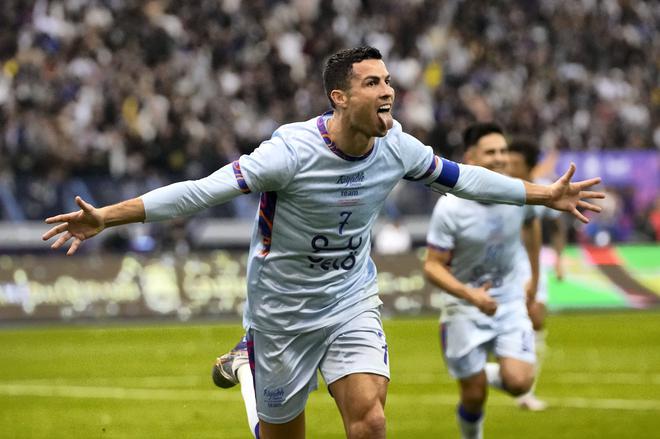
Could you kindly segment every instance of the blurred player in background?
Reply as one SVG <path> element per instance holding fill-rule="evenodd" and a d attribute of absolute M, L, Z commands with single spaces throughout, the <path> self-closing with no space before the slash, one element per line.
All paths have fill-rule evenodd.
<path fill-rule="evenodd" d="M 552 261 L 554 266 L 557 279 L 562 280 L 564 275 L 563 271 L 562 254 L 566 239 L 566 228 L 560 212 L 540 206 L 536 206 L 537 215 L 542 221 L 544 232 L 548 232 L 551 248 L 543 248 L 541 252 L 541 261 Z M 535 300 L 528 302 L 528 309 L 535 333 L 536 349 L 536 379 L 538 380 L 542 361 L 545 355 L 546 347 L 546 333 L 544 324 L 547 313 L 548 287 L 548 272 L 543 267 L 547 265 L 542 263 L 536 296 Z M 536 143 L 530 139 L 522 138 L 513 138 L 508 145 L 509 167 L 508 173 L 513 177 L 529 181 L 533 181 L 539 158 L 540 151 Z M 534 392 L 535 384 L 530 392 L 515 399 L 521 408 L 537 411 L 543 410 L 547 407 L 547 403 L 536 398 Z"/>
<path fill-rule="evenodd" d="M 487 397 L 487 385 L 490 384 L 515 396 L 526 394 L 534 382 L 535 362 L 534 335 L 526 304 L 534 300 L 539 273 L 540 223 L 533 206 L 507 206 L 461 199 L 448 195 L 437 202 L 433 212 L 427 237 L 428 247 L 424 270 L 428 279 L 445 292 L 441 320 L 441 340 L 445 362 L 451 375 L 459 380 L 460 400 L 457 412 L 457 418 L 462 437 L 468 439 L 483 437 L 483 410 Z M 470 126 L 464 131 L 464 139 L 466 163 L 485 167 L 496 172 L 506 173 L 508 161 L 507 142 L 500 127 L 493 123 L 478 123 Z M 497 363 L 487 363 L 489 353 L 495 355 Z"/>
<path fill-rule="evenodd" d="M 59 248 L 72 239 L 67 255 L 75 253 L 83 240 L 91 238 L 107 227 L 136 222 L 164 220 L 195 213 L 249 192 L 261 192 L 261 202 L 253 230 L 247 273 L 248 295 L 243 322 L 247 330 L 246 347 L 254 379 L 259 425 L 255 437 L 296 439 L 305 437 L 305 407 L 309 393 L 317 387 L 317 369 L 321 372 L 339 409 L 348 438 L 385 438 L 384 408 L 389 378 L 387 343 L 380 318 L 376 268 L 370 257 L 371 229 L 388 194 L 401 178 L 421 182 L 438 191 L 454 193 L 462 197 L 514 204 L 542 204 L 573 213 L 579 220 L 588 221 L 577 207 L 596 211 L 600 208 L 581 198 L 601 198 L 603 194 L 585 190 L 599 182 L 598 178 L 571 183 L 575 165 L 553 184 L 545 187 L 501 175 L 479 167 L 459 164 L 434 156 L 432 148 L 405 133 L 391 115 L 394 96 L 389 74 L 379 51 L 368 46 L 341 51 L 328 59 L 323 75 L 325 91 L 334 110 L 304 122 L 283 125 L 255 150 L 205 178 L 162 187 L 139 197 L 98 209 L 77 197 L 81 210 L 48 218 L 46 223 L 60 223 L 44 234 L 43 240 L 59 235 L 52 248 Z"/>

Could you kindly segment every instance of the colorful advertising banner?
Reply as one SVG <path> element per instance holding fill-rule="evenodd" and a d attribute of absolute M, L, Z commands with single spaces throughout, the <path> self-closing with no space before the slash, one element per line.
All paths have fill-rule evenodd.
<path fill-rule="evenodd" d="M 0 321 L 58 320 L 169 317 L 185 320 L 196 317 L 238 318 L 242 313 L 246 292 L 245 270 L 247 254 L 243 252 L 217 251 L 190 255 L 180 258 L 169 255 L 152 256 L 136 255 L 102 255 L 79 257 L 25 256 L 0 255 Z M 564 257 L 565 279 L 558 281 L 549 270 L 550 308 L 556 310 L 583 308 L 643 308 L 660 304 L 660 246 L 631 246 L 614 248 L 568 248 Z M 425 280 L 422 271 L 422 251 L 415 253 L 375 258 L 379 271 L 380 296 L 384 303 L 383 315 L 387 316 L 438 313 L 441 293 L 431 288 Z"/>
<path fill-rule="evenodd" d="M 646 151 L 605 151 L 583 152 L 561 152 L 555 169 L 559 176 L 566 170 L 571 162 L 575 163 L 577 168 L 574 180 L 579 180 L 599 176 L 608 186 L 623 189 L 630 189 L 636 209 L 642 209 L 649 205 L 660 193 L 660 152 L 650 150 Z"/>

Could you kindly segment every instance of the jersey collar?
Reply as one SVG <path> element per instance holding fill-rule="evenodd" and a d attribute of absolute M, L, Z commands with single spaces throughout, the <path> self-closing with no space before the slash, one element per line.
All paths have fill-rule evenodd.
<path fill-rule="evenodd" d="M 331 110 L 324 113 L 317 118 L 317 128 L 326 145 L 334 154 L 347 161 L 358 161 L 363 160 L 370 156 L 376 148 L 378 143 L 376 139 L 373 147 L 362 156 L 350 156 L 341 151 L 331 139 L 326 126 L 326 119 L 333 115 L 333 111 Z"/>

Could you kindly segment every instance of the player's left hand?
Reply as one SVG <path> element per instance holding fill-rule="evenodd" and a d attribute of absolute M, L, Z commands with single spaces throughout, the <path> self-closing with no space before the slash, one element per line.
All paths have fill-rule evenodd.
<path fill-rule="evenodd" d="M 590 222 L 577 208 L 600 212 L 602 207 L 583 200 L 586 199 L 601 199 L 606 197 L 603 192 L 585 190 L 600 183 L 601 179 L 598 177 L 576 182 L 570 182 L 576 170 L 575 164 L 571 163 L 568 170 L 556 181 L 550 185 L 551 197 L 546 205 L 557 210 L 565 211 L 570 213 L 584 223 Z"/>

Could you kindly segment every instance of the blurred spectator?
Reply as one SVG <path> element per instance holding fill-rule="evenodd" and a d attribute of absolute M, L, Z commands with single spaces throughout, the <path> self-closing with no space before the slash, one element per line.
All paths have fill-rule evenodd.
<path fill-rule="evenodd" d="M 402 216 L 394 201 L 394 196 L 386 200 L 381 217 L 384 222 L 373 238 L 373 247 L 376 253 L 384 255 L 391 255 L 404 253 L 412 249 L 412 238 L 410 233 L 406 226 L 402 223 Z M 398 184 L 394 189 L 394 193 L 400 192 L 402 185 Z"/>
<path fill-rule="evenodd" d="M 645 234 L 648 239 L 660 242 L 660 194 L 645 214 L 641 215 L 640 222 L 640 230 Z"/>
<path fill-rule="evenodd" d="M 538 134 L 543 149 L 660 148 L 660 90 L 657 84 L 658 25 L 660 5 L 640 0 L 574 1 L 446 1 L 441 6 L 430 0 L 203 0 L 195 3 L 176 0 L 36 0 L 5 0 L 0 17 L 0 219 L 8 220 L 39 219 L 68 205 L 72 191 L 88 190 L 90 200 L 105 205 L 170 181 L 200 178 L 253 148 L 282 123 L 309 118 L 328 109 L 319 74 L 326 56 L 340 48 L 366 43 L 379 47 L 386 57 L 398 93 L 397 116 L 407 130 L 449 155 L 460 142 L 459 134 L 468 122 L 495 118 L 513 131 Z M 247 215 L 245 204 L 240 202 L 209 212 L 219 216 Z M 434 202 L 428 198 L 419 203 L 429 212 Z"/>
<path fill-rule="evenodd" d="M 374 249 L 376 253 L 383 255 L 390 255 L 406 253 L 412 249 L 412 239 L 410 233 L 402 223 L 400 219 L 395 219 L 386 221 L 374 238 Z"/>
<path fill-rule="evenodd" d="M 632 231 L 633 222 L 633 218 L 630 211 L 625 206 L 627 197 L 621 196 L 619 192 L 608 188 L 605 189 L 606 198 L 601 200 L 597 200 L 597 204 L 602 207 L 602 211 L 595 215 L 589 214 L 590 222 L 583 229 L 583 233 L 588 242 L 601 246 L 605 246 L 627 240 Z"/>

